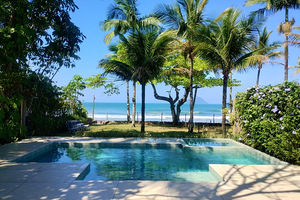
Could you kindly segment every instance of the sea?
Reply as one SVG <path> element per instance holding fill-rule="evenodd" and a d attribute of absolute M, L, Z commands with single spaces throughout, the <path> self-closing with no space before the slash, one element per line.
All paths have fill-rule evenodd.
<path fill-rule="evenodd" d="M 94 111 L 94 119 L 97 120 L 122 121 L 127 121 L 127 103 L 117 103 L 99 102 L 95 102 Z M 222 104 L 195 104 L 194 111 L 194 122 L 219 123 L 221 123 L 222 115 Z M 170 108 L 170 104 L 166 103 L 146 103 L 145 108 L 145 121 L 172 122 L 172 117 Z M 189 122 L 189 111 L 190 109 L 189 104 L 183 104 L 181 107 L 180 122 Z M 86 108 L 88 112 L 88 117 L 93 118 L 93 102 L 83 102 L 83 104 Z M 136 121 L 141 121 L 141 103 L 136 103 Z M 130 104 L 130 114 L 132 117 L 132 104 Z"/>

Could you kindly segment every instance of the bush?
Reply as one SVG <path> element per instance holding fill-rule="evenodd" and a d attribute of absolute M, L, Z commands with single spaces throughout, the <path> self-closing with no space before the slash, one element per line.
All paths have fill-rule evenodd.
<path fill-rule="evenodd" d="M 284 82 L 283 84 L 272 86 L 247 88 L 247 92 L 236 94 L 236 108 L 237 112 L 236 117 L 242 128 L 242 132 L 239 139 L 242 142 L 259 150 L 266 152 L 271 155 L 285 161 L 295 164 L 300 164 L 300 88 L 298 83 L 294 82 Z"/>
<path fill-rule="evenodd" d="M 29 120 L 29 128 L 31 132 L 31 135 L 36 136 L 52 136 L 57 134 L 63 132 L 67 131 L 67 127 L 66 122 L 67 121 L 71 119 L 71 117 L 67 115 L 60 116 L 54 117 L 56 116 L 51 116 L 39 115 L 31 114 Z"/>
<path fill-rule="evenodd" d="M 21 138 L 25 137 L 27 133 L 26 127 L 22 125 L 21 124 L 20 110 L 21 102 L 22 98 L 21 95 L 16 95 L 10 98 L 3 96 L 0 91 L 0 145 L 3 144 L 16 141 Z"/>

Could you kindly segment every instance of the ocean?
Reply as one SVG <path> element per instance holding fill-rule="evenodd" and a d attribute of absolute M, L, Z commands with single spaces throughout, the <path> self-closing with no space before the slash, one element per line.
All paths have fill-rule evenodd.
<path fill-rule="evenodd" d="M 97 120 L 122 121 L 127 121 L 127 103 L 106 103 L 96 102 L 95 104 L 94 119 Z M 194 122 L 221 123 L 222 115 L 221 108 L 222 110 L 222 104 L 196 104 L 194 108 Z M 145 119 L 147 121 L 156 121 L 171 122 L 172 120 L 170 105 L 167 103 L 146 103 L 146 107 L 145 110 L 146 114 Z M 185 104 L 181 106 L 181 110 L 180 121 L 183 122 L 187 122 L 189 119 L 189 104 Z M 84 102 L 83 104 L 86 108 L 88 112 L 88 116 L 92 118 L 93 104 L 92 102 Z M 141 103 L 136 103 L 136 120 L 139 121 L 141 120 Z M 132 113 L 132 104 L 130 104 L 130 116 Z"/>

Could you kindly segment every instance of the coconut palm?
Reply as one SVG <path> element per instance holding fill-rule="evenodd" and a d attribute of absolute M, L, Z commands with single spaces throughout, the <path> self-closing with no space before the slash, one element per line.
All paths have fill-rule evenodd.
<path fill-rule="evenodd" d="M 102 59 L 99 63 L 99 67 L 101 67 L 105 69 L 104 74 L 103 72 L 102 76 L 106 76 L 107 74 L 111 74 L 117 76 L 120 80 L 125 81 L 126 81 L 127 95 L 127 122 L 130 123 L 130 116 L 129 95 L 129 81 L 132 80 L 132 76 L 133 68 L 129 65 L 128 60 L 126 57 L 126 54 L 124 50 L 124 45 L 120 44 L 116 45 L 110 45 L 109 49 L 116 54 L 111 55 L 106 59 Z"/>
<path fill-rule="evenodd" d="M 137 8 L 138 2 L 138 0 L 115 0 L 115 3 L 111 4 L 108 10 L 107 19 L 102 24 L 101 29 L 107 31 L 113 30 L 105 36 L 104 40 L 106 44 L 110 43 L 111 39 L 119 34 L 124 34 L 130 31 L 134 31 L 141 28 L 154 26 L 158 27 L 159 20 L 156 18 L 152 16 L 148 16 L 141 18 Z"/>
<path fill-rule="evenodd" d="M 254 16 L 250 16 L 249 18 L 245 19 L 241 19 L 241 11 L 236 8 L 229 8 L 222 13 L 217 19 L 207 26 L 202 26 L 202 28 L 198 30 L 198 37 L 203 41 L 198 45 L 197 50 L 202 58 L 208 62 L 211 66 L 215 66 L 217 70 L 218 69 L 222 70 L 223 78 L 223 87 L 222 108 L 224 112 L 225 107 L 226 109 L 227 86 L 230 72 L 237 66 L 243 65 L 248 57 L 250 57 L 252 54 L 250 45 L 255 43 L 255 38 L 252 33 L 256 30 L 255 26 L 257 25 Z M 222 133 L 225 138 L 226 127 L 225 129 L 225 113 L 223 112 L 222 117 Z"/>
<path fill-rule="evenodd" d="M 157 7 L 156 12 L 156 16 L 169 26 L 169 28 L 177 30 L 177 36 L 181 37 L 184 41 L 181 48 L 182 54 L 185 58 L 189 60 L 190 64 L 190 74 L 189 72 L 190 80 L 190 111 L 189 132 L 193 132 L 193 108 L 194 110 L 193 101 L 193 73 L 194 58 L 196 53 L 195 50 L 197 46 L 196 42 L 195 33 L 198 28 L 204 21 L 203 11 L 209 0 L 177 0 L 176 5 L 172 6 L 162 4 Z"/>
<path fill-rule="evenodd" d="M 166 59 L 166 54 L 171 50 L 171 46 L 174 40 L 174 36 L 169 32 L 159 33 L 155 27 L 150 29 L 135 30 L 136 32 L 129 34 L 128 38 L 127 38 L 120 34 L 121 41 L 125 44 L 128 56 L 130 57 L 129 61 L 131 66 L 139 66 L 134 68 L 133 78 L 137 79 L 141 85 L 142 89 L 142 95 L 141 118 L 141 133 L 145 133 L 145 87 L 148 82 L 152 80 L 159 75 L 161 69 Z"/>
<path fill-rule="evenodd" d="M 128 32 L 133 32 L 133 33 L 137 30 L 141 28 L 148 27 L 158 27 L 159 20 L 152 16 L 147 16 L 141 18 L 137 8 L 138 2 L 137 0 L 115 0 L 115 3 L 110 5 L 108 12 L 107 18 L 102 24 L 101 29 L 107 31 L 114 29 L 104 37 L 105 44 L 109 44 L 112 38 L 120 34 L 124 34 Z M 136 100 L 136 82 L 137 81 L 133 80 L 133 95 L 132 100 L 133 104 L 132 111 L 132 127 L 135 127 Z"/>
<path fill-rule="evenodd" d="M 262 33 L 258 30 L 259 37 L 257 43 L 251 48 L 256 51 L 253 56 L 249 57 L 248 62 L 249 60 L 249 65 L 250 67 L 254 67 L 258 69 L 258 72 L 257 76 L 256 85 L 259 85 L 259 82 L 260 72 L 262 68 L 263 64 L 267 63 L 280 64 L 285 65 L 282 63 L 275 62 L 271 61 L 276 58 L 280 58 L 282 55 L 282 51 L 274 51 L 282 45 L 278 42 L 269 43 L 269 38 L 272 32 L 268 32 L 265 26 Z"/>
<path fill-rule="evenodd" d="M 251 6 L 255 4 L 263 4 L 266 6 L 263 8 L 258 10 L 257 12 L 261 14 L 265 14 L 267 10 L 273 13 L 275 13 L 281 10 L 285 10 L 285 24 L 288 24 L 289 22 L 289 9 L 299 9 L 300 7 L 300 0 L 247 0 L 245 4 L 245 6 Z M 286 45 L 284 47 L 284 57 L 285 61 L 284 66 L 285 71 L 284 72 L 284 80 L 288 82 L 288 45 Z M 288 37 L 289 36 L 285 35 L 285 43 L 287 44 L 288 42 Z"/>

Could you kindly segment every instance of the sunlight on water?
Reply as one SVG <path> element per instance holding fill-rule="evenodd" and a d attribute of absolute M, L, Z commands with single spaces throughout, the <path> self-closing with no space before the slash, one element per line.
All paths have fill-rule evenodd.
<path fill-rule="evenodd" d="M 209 172 L 209 164 L 270 164 L 263 161 L 260 161 L 252 157 L 243 150 L 235 151 L 199 151 L 189 150 L 177 147 L 163 146 L 137 146 L 133 145 L 119 146 L 103 146 L 100 148 L 91 147 L 87 148 L 72 147 L 68 148 L 68 145 L 62 145 L 45 154 L 31 160 L 31 162 L 35 162 L 80 163 L 91 163 L 91 170 L 84 180 L 158 180 L 181 181 L 217 181 Z"/>

